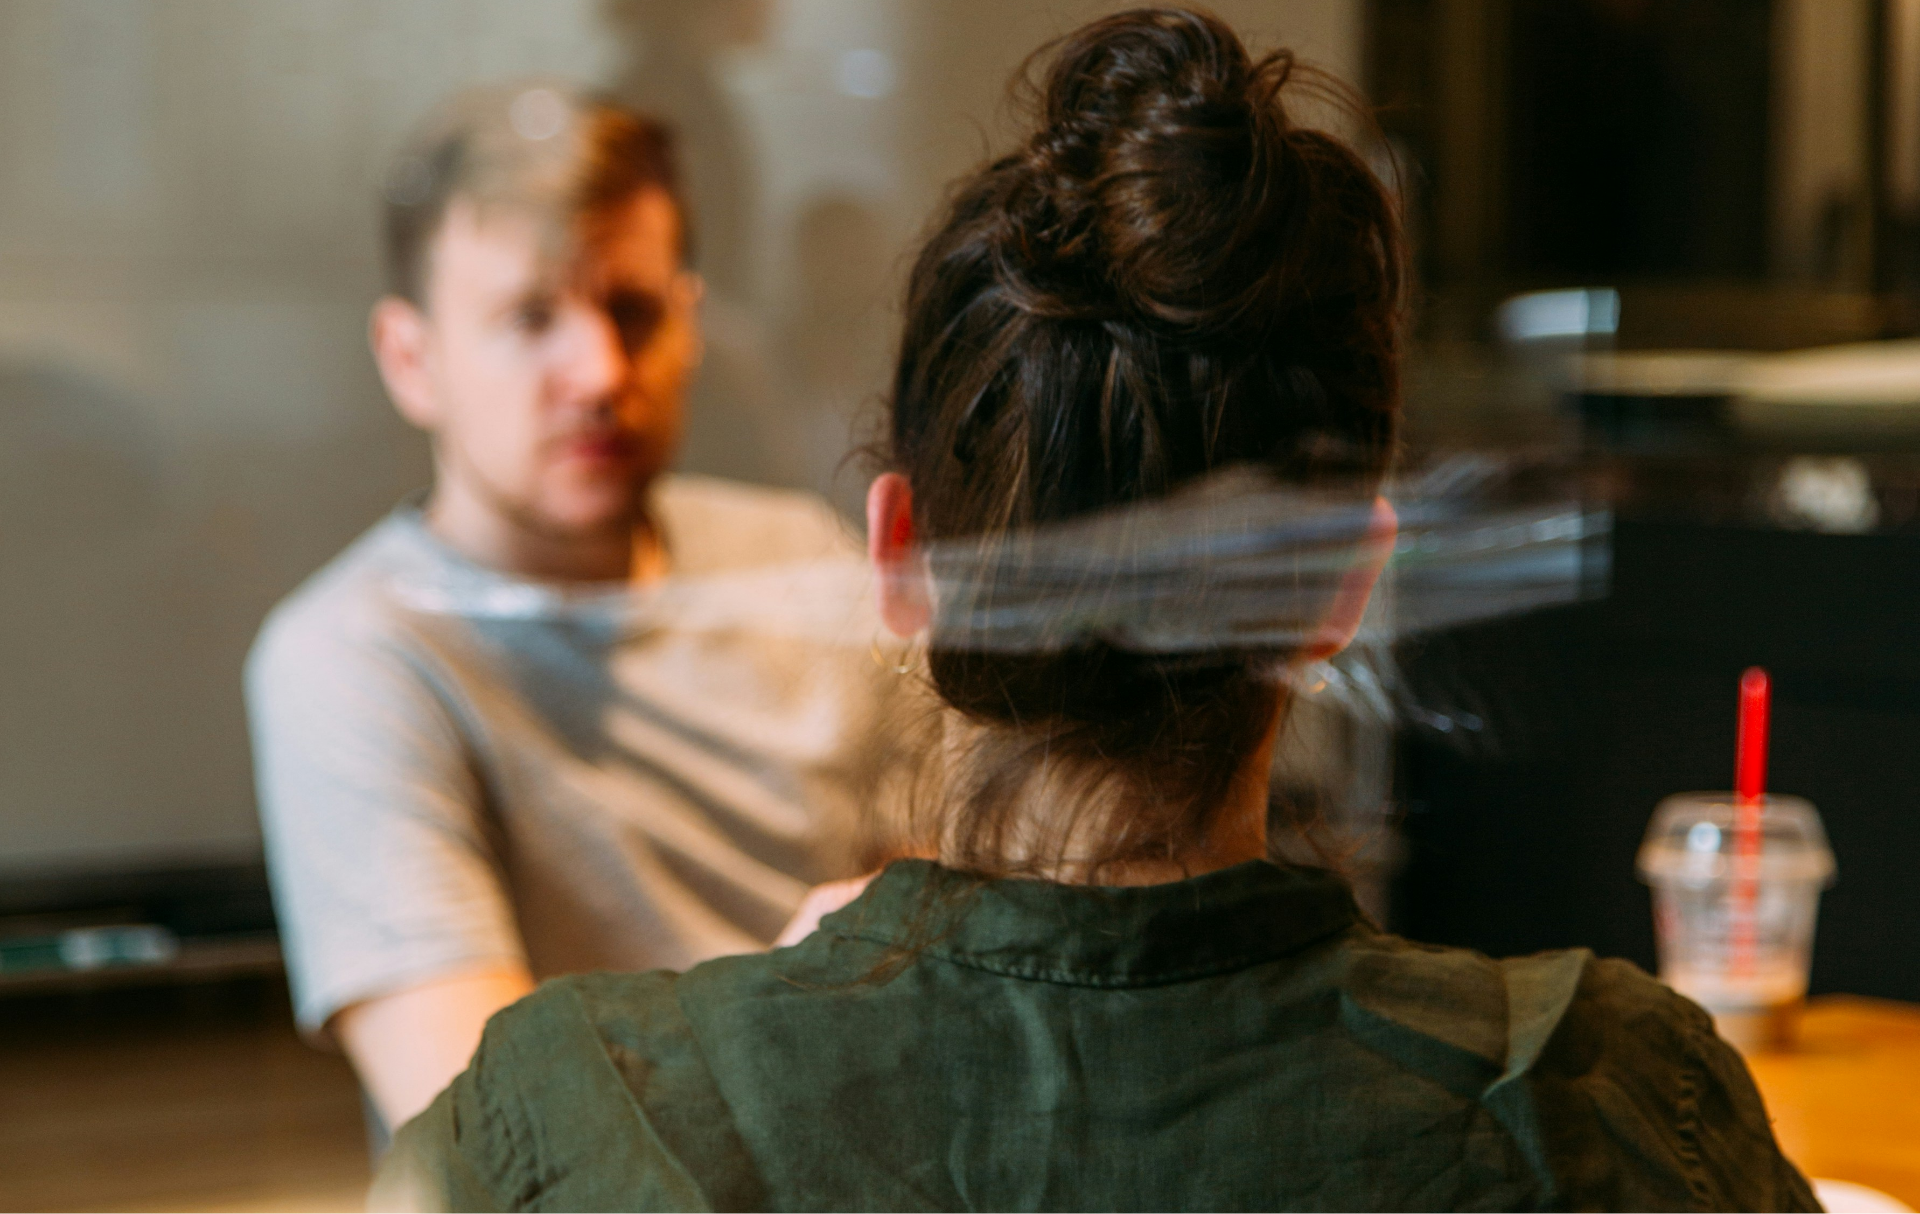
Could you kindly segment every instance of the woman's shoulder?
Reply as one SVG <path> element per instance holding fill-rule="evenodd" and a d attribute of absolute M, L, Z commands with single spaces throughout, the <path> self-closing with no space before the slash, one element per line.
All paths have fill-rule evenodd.
<path fill-rule="evenodd" d="M 1476 1100 L 1508 1133 L 1540 1183 L 1562 1204 L 1596 1208 L 1815 1209 L 1811 1191 L 1778 1151 L 1763 1105 L 1740 1056 L 1717 1036 L 1707 1013 L 1632 964 L 1573 949 L 1498 960 L 1465 950 L 1418 945 L 1386 935 L 1355 941 L 1342 986 L 1342 1016 L 1348 1030 L 1407 1067 Z"/>
<path fill-rule="evenodd" d="M 760 1203 L 758 1179 L 678 1000 L 679 974 L 660 972 L 578 975 L 552 980 L 491 1019 L 472 1062 L 426 1113 L 401 1129 L 375 1188 L 407 1206 L 424 1199 L 436 1208 L 519 1208 L 537 1202 L 546 1208 L 747 1208 Z"/>
<path fill-rule="evenodd" d="M 1706 1013 L 1628 961 L 1600 958 L 1583 947 L 1498 959 L 1466 949 L 1424 944 L 1380 933 L 1357 932 L 1348 940 L 1339 983 L 1344 1001 L 1363 1016 L 1382 1020 L 1476 1056 L 1508 1078 L 1522 1076 L 1541 1063 L 1549 1045 L 1570 1032 L 1588 1040 L 1587 1062 L 1599 1063 L 1652 1052 L 1673 1057 L 1695 1048 L 1701 1033 L 1711 1039 L 1714 1030 Z"/>

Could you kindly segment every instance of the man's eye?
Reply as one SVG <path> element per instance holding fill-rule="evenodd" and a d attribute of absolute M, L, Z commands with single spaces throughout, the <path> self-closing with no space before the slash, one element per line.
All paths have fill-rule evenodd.
<path fill-rule="evenodd" d="M 640 293 L 624 294 L 612 296 L 607 302 L 607 313 L 620 333 L 624 344 L 631 350 L 641 347 L 659 326 L 664 315 L 664 306 L 661 300 L 649 294 Z"/>
<path fill-rule="evenodd" d="M 513 319 L 515 327 L 522 332 L 532 334 L 541 334 L 550 329 L 554 322 L 556 310 L 549 301 L 529 301 L 520 305 L 515 311 Z"/>

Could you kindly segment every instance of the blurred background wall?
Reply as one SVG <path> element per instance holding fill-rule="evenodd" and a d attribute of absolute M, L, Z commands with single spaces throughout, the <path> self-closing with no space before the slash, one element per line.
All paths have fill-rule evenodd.
<path fill-rule="evenodd" d="M 543 73 L 607 88 L 669 115 L 682 129 L 709 295 L 709 358 L 693 409 L 686 468 L 819 490 L 849 508 L 864 487 L 845 459 L 860 416 L 882 386 L 903 259 L 947 180 L 1004 142 L 1003 86 L 1017 62 L 1044 39 L 1119 4 L 972 0 L 0 0 L 0 894 L 41 888 L 24 878 L 255 862 L 258 847 L 239 679 L 243 655 L 267 608 L 428 476 L 427 447 L 388 408 L 364 347 L 365 314 L 380 288 L 373 203 L 386 160 L 404 130 L 440 97 L 467 83 Z M 1238 0 L 1214 6 L 1256 40 L 1283 42 L 1348 78 L 1361 70 L 1361 0 Z"/>
<path fill-rule="evenodd" d="M 1920 3 L 1915 0 L 1369 0 L 1363 77 L 1411 181 L 1409 216 L 1428 293 L 1423 331 L 1428 338 L 1482 340 L 1494 302 L 1515 290 L 1588 281 L 1632 289 L 1639 305 L 1622 312 L 1623 343 L 1670 347 L 1779 348 L 1877 336 L 1912 325 L 1872 296 L 1912 290 L 1920 272 Z"/>

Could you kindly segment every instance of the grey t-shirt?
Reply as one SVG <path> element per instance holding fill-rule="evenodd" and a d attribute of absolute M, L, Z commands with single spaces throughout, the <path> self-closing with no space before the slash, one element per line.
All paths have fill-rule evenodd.
<path fill-rule="evenodd" d="M 858 556 L 840 519 L 818 498 L 701 478 L 669 477 L 655 490 L 654 513 L 670 546 L 671 576 L 648 589 L 565 588 L 516 580 L 468 562 L 429 533 L 417 506 L 401 506 L 290 596 L 270 615 L 248 661 L 247 685 L 261 813 L 299 1021 L 312 1032 L 343 1006 L 451 973 L 497 963 L 525 963 L 536 977 L 593 970 L 684 969 L 710 957 L 765 947 L 811 884 L 855 871 L 862 823 L 887 754 L 881 731 L 901 682 L 872 657 L 876 625 L 863 609 Z"/>

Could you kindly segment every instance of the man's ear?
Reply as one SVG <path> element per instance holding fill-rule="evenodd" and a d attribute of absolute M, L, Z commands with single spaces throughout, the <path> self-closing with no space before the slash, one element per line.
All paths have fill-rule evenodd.
<path fill-rule="evenodd" d="M 1345 649 L 1356 636 L 1372 594 L 1393 552 L 1398 534 L 1397 514 L 1385 497 L 1375 496 L 1369 528 L 1354 563 L 1343 576 L 1329 613 L 1302 655 L 1309 661 L 1326 659 Z"/>
<path fill-rule="evenodd" d="M 676 288 L 682 295 L 693 329 L 693 341 L 689 365 L 696 369 L 704 364 L 706 345 L 703 306 L 707 298 L 707 285 L 703 276 L 691 270 L 683 270 L 676 280 Z"/>
<path fill-rule="evenodd" d="M 438 397 L 427 364 L 428 328 L 426 318 L 418 306 L 405 299 L 390 295 L 380 299 L 371 312 L 369 328 L 370 345 L 383 382 L 397 410 L 413 425 L 431 432 L 441 421 Z"/>
<path fill-rule="evenodd" d="M 867 500 L 868 550 L 876 581 L 879 613 L 889 630 L 904 638 L 915 636 L 930 625 L 932 612 L 929 574 L 915 534 L 912 512 L 912 492 L 906 477 L 890 471 L 877 477 L 870 488 Z"/>

